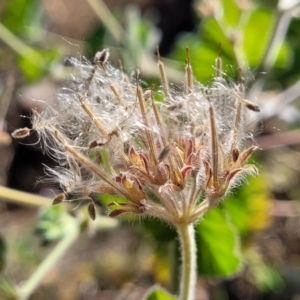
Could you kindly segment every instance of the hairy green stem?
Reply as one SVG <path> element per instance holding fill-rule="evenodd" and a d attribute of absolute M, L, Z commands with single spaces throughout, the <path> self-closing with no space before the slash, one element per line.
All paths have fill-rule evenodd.
<path fill-rule="evenodd" d="M 180 241 L 181 249 L 182 260 L 181 275 L 180 291 L 179 300 L 194 300 L 195 296 L 196 282 L 196 245 L 195 240 L 194 229 L 193 224 L 189 224 L 181 223 L 176 226 Z"/>
<path fill-rule="evenodd" d="M 27 300 L 32 294 L 40 284 L 44 278 L 51 270 L 57 263 L 74 242 L 76 241 L 80 232 L 79 224 L 74 219 L 74 223 L 66 233 L 65 235 L 61 240 L 38 267 L 28 280 L 24 284 L 24 285 L 20 287 L 19 292 L 20 297 L 19 300 Z"/>

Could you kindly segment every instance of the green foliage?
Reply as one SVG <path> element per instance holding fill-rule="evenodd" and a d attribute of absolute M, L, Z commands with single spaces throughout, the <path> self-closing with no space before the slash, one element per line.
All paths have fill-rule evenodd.
<path fill-rule="evenodd" d="M 176 298 L 168 293 L 168 292 L 163 289 L 159 287 L 156 286 L 152 288 L 151 289 L 147 294 L 147 296 L 143 299 L 146 300 L 176 300 Z"/>
<path fill-rule="evenodd" d="M 229 26 L 233 28 L 238 26 L 241 19 L 242 12 L 241 11 L 236 2 L 237 1 L 231 0 L 224 0 L 222 1 L 223 7 L 223 16 L 224 20 L 227 24 Z"/>
<path fill-rule="evenodd" d="M 17 288 L 15 284 L 8 275 L 4 274 L 1 274 L 0 277 L 0 299 L 3 300 L 18 300 L 20 299 L 18 294 L 17 292 Z"/>
<path fill-rule="evenodd" d="M 274 12 L 269 8 L 258 7 L 248 11 L 241 11 L 234 0 L 222 0 L 223 13 L 212 17 L 204 18 L 197 32 L 192 34 L 184 34 L 178 40 L 175 48 L 171 55 L 174 60 L 185 61 L 185 47 L 189 46 L 191 50 L 191 62 L 195 77 L 203 83 L 207 83 L 214 74 L 215 59 L 220 53 L 219 45 L 221 45 L 221 55 L 223 62 L 223 71 L 232 78 L 232 67 L 251 68 L 256 68 L 263 63 L 266 52 L 271 40 L 275 24 Z M 282 45 L 278 45 L 279 49 L 276 52 L 277 57 L 272 57 L 272 66 L 279 68 L 289 68 L 292 61 L 292 55 L 291 48 L 287 41 L 283 41 Z"/>
<path fill-rule="evenodd" d="M 259 230 L 265 229 L 270 220 L 269 212 L 271 204 L 271 199 L 269 189 L 266 183 L 265 176 L 261 175 L 257 177 L 249 177 L 243 186 L 235 191 L 232 195 L 228 196 L 223 203 L 224 209 L 230 213 L 232 222 L 237 229 L 241 237 L 245 240 L 253 233 Z"/>
<path fill-rule="evenodd" d="M 264 229 L 269 223 L 270 196 L 268 187 L 263 176 L 248 178 L 246 183 L 232 194 L 225 199 L 221 206 L 210 211 L 198 225 L 196 231 L 197 235 L 198 255 L 198 274 L 218 276 L 229 276 L 238 271 L 241 265 L 240 238 L 242 243 L 247 241 L 250 236 L 256 231 Z"/>
<path fill-rule="evenodd" d="M 61 238 L 66 235 L 69 230 L 74 226 L 74 219 L 71 215 L 67 213 L 62 205 L 57 205 L 48 207 L 41 210 L 39 218 L 39 222 L 36 229 L 36 233 L 40 236 L 44 245 L 46 245 Z"/>
<path fill-rule="evenodd" d="M 55 63 L 61 56 L 57 49 L 53 49 L 47 50 L 39 49 L 35 49 L 33 53 L 29 53 L 25 56 L 19 56 L 18 61 L 18 65 L 24 76 L 28 81 L 37 81 L 48 72 L 51 67 L 51 65 Z"/>
<path fill-rule="evenodd" d="M 274 21 L 274 16 L 270 10 L 262 9 L 257 9 L 252 11 L 248 19 L 248 21 L 243 29 L 243 50 L 245 54 L 248 64 L 252 67 L 257 66 L 261 61 L 264 54 L 269 41 Z M 262 27 L 264 29 L 262 32 Z"/>
<path fill-rule="evenodd" d="M 198 252 L 197 259 L 197 270 L 200 275 L 219 276 L 231 276 L 239 270 L 241 266 L 241 254 L 239 248 L 239 240 L 235 229 L 231 222 L 229 214 L 224 210 L 219 207 L 218 208 L 212 209 L 202 221 L 196 226 L 196 239 Z"/>
<path fill-rule="evenodd" d="M 47 49 L 43 48 L 45 43 L 44 36 L 39 28 L 41 27 L 41 12 L 39 9 L 39 3 L 35 0 L 13 0 L 8 2 L 3 13 L 3 18 L 2 23 L 9 32 L 14 35 L 5 38 L 6 43 L 12 46 L 17 53 L 19 54 L 16 61 L 18 66 L 25 78 L 29 81 L 35 81 L 41 78 L 51 69 L 51 65 L 58 60 L 61 56 L 55 45 L 53 48 Z"/>
<path fill-rule="evenodd" d="M 20 35 L 25 35 L 31 25 L 35 22 L 39 12 L 38 7 L 38 0 L 10 0 L 5 7 L 5 12 L 4 10 L 3 16 L 2 23 L 10 30 L 14 33 Z"/>
<path fill-rule="evenodd" d="M 160 221 L 156 219 L 146 219 L 142 221 L 143 226 L 157 241 L 162 242 L 169 242 L 173 240 L 174 240 L 177 235 L 175 229 L 170 226 L 161 221 Z"/>

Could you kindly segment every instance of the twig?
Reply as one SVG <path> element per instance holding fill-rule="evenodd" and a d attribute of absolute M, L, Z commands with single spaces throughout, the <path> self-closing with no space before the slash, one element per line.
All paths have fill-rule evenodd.
<path fill-rule="evenodd" d="M 20 204 L 36 206 L 42 207 L 46 207 L 51 205 L 52 201 L 48 198 L 24 192 L 19 191 L 12 189 L 6 187 L 0 186 L 0 199 L 6 199 L 7 201 L 16 203 Z"/>

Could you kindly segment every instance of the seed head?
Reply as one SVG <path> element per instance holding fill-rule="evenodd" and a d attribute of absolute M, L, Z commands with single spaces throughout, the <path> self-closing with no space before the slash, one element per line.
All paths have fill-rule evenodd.
<path fill-rule="evenodd" d="M 125 214 L 134 214 L 159 218 L 171 224 L 196 222 L 212 207 L 218 204 L 231 189 L 238 184 L 245 174 L 256 174 L 257 170 L 254 165 L 245 164 L 257 147 L 249 145 L 247 129 L 248 114 L 250 110 L 256 112 L 260 111 L 259 106 L 245 99 L 243 83 L 235 84 L 227 82 L 222 71 L 222 61 L 220 55 L 216 61 L 217 74 L 211 85 L 206 87 L 194 81 L 189 50 L 187 49 L 186 70 L 184 88 L 179 91 L 169 85 L 163 63 L 158 52 L 158 67 L 161 78 L 161 86 L 155 94 L 153 87 L 144 91 L 140 87 L 138 75 L 132 78 L 127 77 L 122 70 L 114 68 L 108 61 L 109 51 L 105 49 L 96 54 L 93 63 L 73 60 L 73 64 L 79 69 L 80 75 L 59 91 L 57 105 L 49 107 L 41 112 L 33 111 L 31 128 L 18 129 L 12 135 L 17 138 L 26 137 L 33 130 L 37 132 L 44 149 L 58 163 L 59 167 L 47 170 L 53 180 L 59 183 L 63 192 L 54 198 L 53 205 L 66 200 L 66 195 L 76 195 L 88 201 L 88 213 L 93 220 L 96 216 L 95 207 L 92 195 L 102 193 L 118 196 L 119 200 L 109 204 L 110 216 L 114 217 Z M 164 101 L 155 101 L 156 93 L 163 94 Z"/>

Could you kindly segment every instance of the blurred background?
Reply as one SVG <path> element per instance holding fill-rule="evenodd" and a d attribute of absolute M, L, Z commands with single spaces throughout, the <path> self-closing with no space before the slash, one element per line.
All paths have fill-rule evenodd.
<path fill-rule="evenodd" d="M 178 85 L 183 83 L 186 45 L 189 49 L 195 78 L 208 86 L 215 73 L 215 58 L 221 55 L 224 71 L 230 80 L 236 80 L 241 68 L 247 88 L 247 98 L 262 106 L 262 112 L 254 116 L 251 127 L 259 149 L 253 161 L 260 170 L 260 177 L 248 179 L 246 183 L 204 219 L 197 230 L 198 256 L 198 283 L 196 299 L 300 299 L 300 218 L 299 214 L 300 180 L 300 0 L 135 0 L 0 0 L 0 275 L 0 300 L 19 299 L 17 287 L 23 288 L 31 279 L 37 286 L 30 299 L 82 300 L 87 299 L 141 299 L 143 295 L 155 282 L 175 293 L 178 287 L 178 242 L 171 228 L 151 220 L 119 222 L 105 217 L 105 199 L 99 198 L 99 211 L 104 216 L 90 222 L 85 207 L 64 206 L 48 207 L 56 191 L 41 179 L 44 175 L 44 164 L 52 166 L 53 162 L 40 149 L 34 135 L 21 142 L 11 139 L 11 132 L 20 127 L 30 126 L 31 109 L 43 109 L 43 101 L 50 103 L 56 101 L 56 92 L 66 80 L 70 80 L 74 68 L 68 61 L 69 57 L 92 59 L 95 52 L 106 48 L 110 49 L 112 64 L 117 65 L 120 58 L 128 75 L 139 67 L 145 83 L 159 85 L 155 46 L 158 45 L 170 81 Z M 53 251 L 66 239 L 68 242 L 62 260 L 54 264 Z M 48 256 L 51 269 L 39 284 L 42 275 L 34 271 L 48 269 L 43 263 Z M 23 193 L 15 194 L 16 190 L 40 196 L 35 197 Z M 79 231 L 74 233 L 74 225 Z"/>

